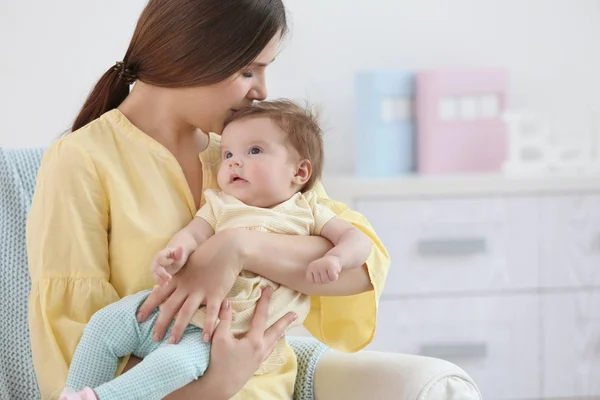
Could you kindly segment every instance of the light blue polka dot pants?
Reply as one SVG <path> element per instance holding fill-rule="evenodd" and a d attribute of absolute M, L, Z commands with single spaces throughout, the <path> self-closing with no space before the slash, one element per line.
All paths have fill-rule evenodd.
<path fill-rule="evenodd" d="M 147 320 L 141 323 L 136 322 L 136 311 L 149 294 L 149 290 L 126 297 L 96 312 L 86 326 L 71 363 L 66 387 L 79 391 L 86 387 L 91 387 L 96 393 L 100 400 L 161 399 L 170 393 L 184 386 L 203 375 L 208 365 L 210 352 L 210 345 L 201 341 L 201 329 L 191 325 L 187 327 L 180 342 L 175 345 L 166 343 L 173 324 L 169 328 L 162 343 L 152 342 L 152 330 L 158 317 L 158 310 L 155 310 Z M 142 363 L 114 379 L 118 364 L 118 358 L 131 354 L 143 359 Z"/>

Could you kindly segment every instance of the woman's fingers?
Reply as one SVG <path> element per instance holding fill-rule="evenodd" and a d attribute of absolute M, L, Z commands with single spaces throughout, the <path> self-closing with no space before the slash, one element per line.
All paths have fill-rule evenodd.
<path fill-rule="evenodd" d="M 267 287 L 262 290 L 261 296 L 258 301 L 255 310 L 251 323 L 250 329 L 248 333 L 247 337 L 258 342 L 263 338 L 266 327 L 268 316 L 268 306 L 271 298 L 272 290 L 270 287 Z"/>
<path fill-rule="evenodd" d="M 164 286 L 166 284 L 171 280 L 172 276 L 167 272 L 165 268 L 161 266 L 162 267 L 160 267 L 156 269 L 156 273 L 159 278 L 160 286 Z"/>
<path fill-rule="evenodd" d="M 232 337 L 231 331 L 232 313 L 231 304 L 228 300 L 224 300 L 221 305 L 219 312 L 219 323 L 214 332 L 214 339 L 219 338 L 223 339 Z"/>
<path fill-rule="evenodd" d="M 195 313 L 199 308 L 202 302 L 202 298 L 195 296 L 188 296 L 186 300 L 183 304 L 177 315 L 176 319 L 171 331 L 169 339 L 169 343 L 174 344 L 179 343 L 184 332 L 190 321 Z"/>
<path fill-rule="evenodd" d="M 171 285 L 166 285 L 168 286 L 154 288 L 154 289 L 146 299 L 143 304 L 139 307 L 137 315 L 137 321 L 141 322 L 145 321 L 150 314 L 172 294 L 175 289 L 175 287 Z"/>
<path fill-rule="evenodd" d="M 187 298 L 186 294 L 180 291 L 174 291 L 161 308 L 156 322 L 154 327 L 152 340 L 156 342 L 160 341 L 164 338 L 165 334 L 175 315 L 180 309 Z"/>
<path fill-rule="evenodd" d="M 161 277 L 154 271 L 153 270 L 152 275 L 153 279 L 155 283 L 157 283 L 159 286 L 163 286 L 163 281 Z"/>
<path fill-rule="evenodd" d="M 266 354 L 270 354 L 276 345 L 280 338 L 282 338 L 290 324 L 294 322 L 297 318 L 297 314 L 293 312 L 289 312 L 284 316 L 277 321 L 267 329 L 264 333 L 264 339 L 269 350 L 270 351 Z"/>
<path fill-rule="evenodd" d="M 218 315 L 223 302 L 223 299 L 216 300 L 207 300 L 204 323 L 202 340 L 205 342 L 209 342 L 212 337 L 217 321 Z"/>

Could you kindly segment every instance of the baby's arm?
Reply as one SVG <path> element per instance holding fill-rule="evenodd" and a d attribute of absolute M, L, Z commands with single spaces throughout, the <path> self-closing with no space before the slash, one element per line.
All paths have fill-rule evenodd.
<path fill-rule="evenodd" d="M 174 235 L 165 248 L 158 252 L 155 256 L 152 262 L 152 272 L 155 282 L 161 286 L 169 282 L 173 275 L 179 271 L 187 261 L 192 252 L 196 250 L 204 241 L 211 237 L 214 233 L 213 229 L 209 223 L 203 219 L 196 217 L 184 228 Z"/>
<path fill-rule="evenodd" d="M 342 269 L 357 268 L 363 265 L 367 259 L 372 249 L 372 242 L 362 231 L 348 222 L 336 217 L 329 220 L 323 227 L 320 235 L 330 241 L 335 246 L 330 250 L 321 258 L 310 263 L 307 269 L 307 278 L 311 281 L 317 283 L 324 283 L 336 281 Z"/>

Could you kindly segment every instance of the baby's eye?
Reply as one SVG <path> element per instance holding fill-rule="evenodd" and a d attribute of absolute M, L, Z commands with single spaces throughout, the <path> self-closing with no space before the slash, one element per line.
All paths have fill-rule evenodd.
<path fill-rule="evenodd" d="M 228 151 L 226 151 L 223 156 L 224 159 L 228 159 L 232 157 L 232 153 Z"/>
<path fill-rule="evenodd" d="M 260 148 L 256 147 L 252 147 L 250 150 L 250 154 L 251 154 L 255 155 L 260 153 L 262 152 Z"/>

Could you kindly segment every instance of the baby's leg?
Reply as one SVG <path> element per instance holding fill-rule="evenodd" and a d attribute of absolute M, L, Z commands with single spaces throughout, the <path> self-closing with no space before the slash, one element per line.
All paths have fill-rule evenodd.
<path fill-rule="evenodd" d="M 175 345 L 169 344 L 165 341 L 155 350 L 146 356 L 143 361 L 124 374 L 113 380 L 94 389 L 100 400 L 110 400 L 115 399 L 124 400 L 143 399 L 147 400 L 160 399 L 193 381 L 203 375 L 208 365 L 210 352 L 210 345 L 201 341 L 201 329 L 193 326 L 188 326 L 185 331 L 180 342 Z"/>
<path fill-rule="evenodd" d="M 136 320 L 136 313 L 139 306 L 151 291 L 143 291 L 124 298 L 103 308 L 94 314 L 86 326 L 82 337 L 78 345 L 70 366 L 66 387 L 79 391 L 86 387 L 95 387 L 114 379 L 118 364 L 118 358 L 135 352 L 140 342 L 140 327 Z"/>

